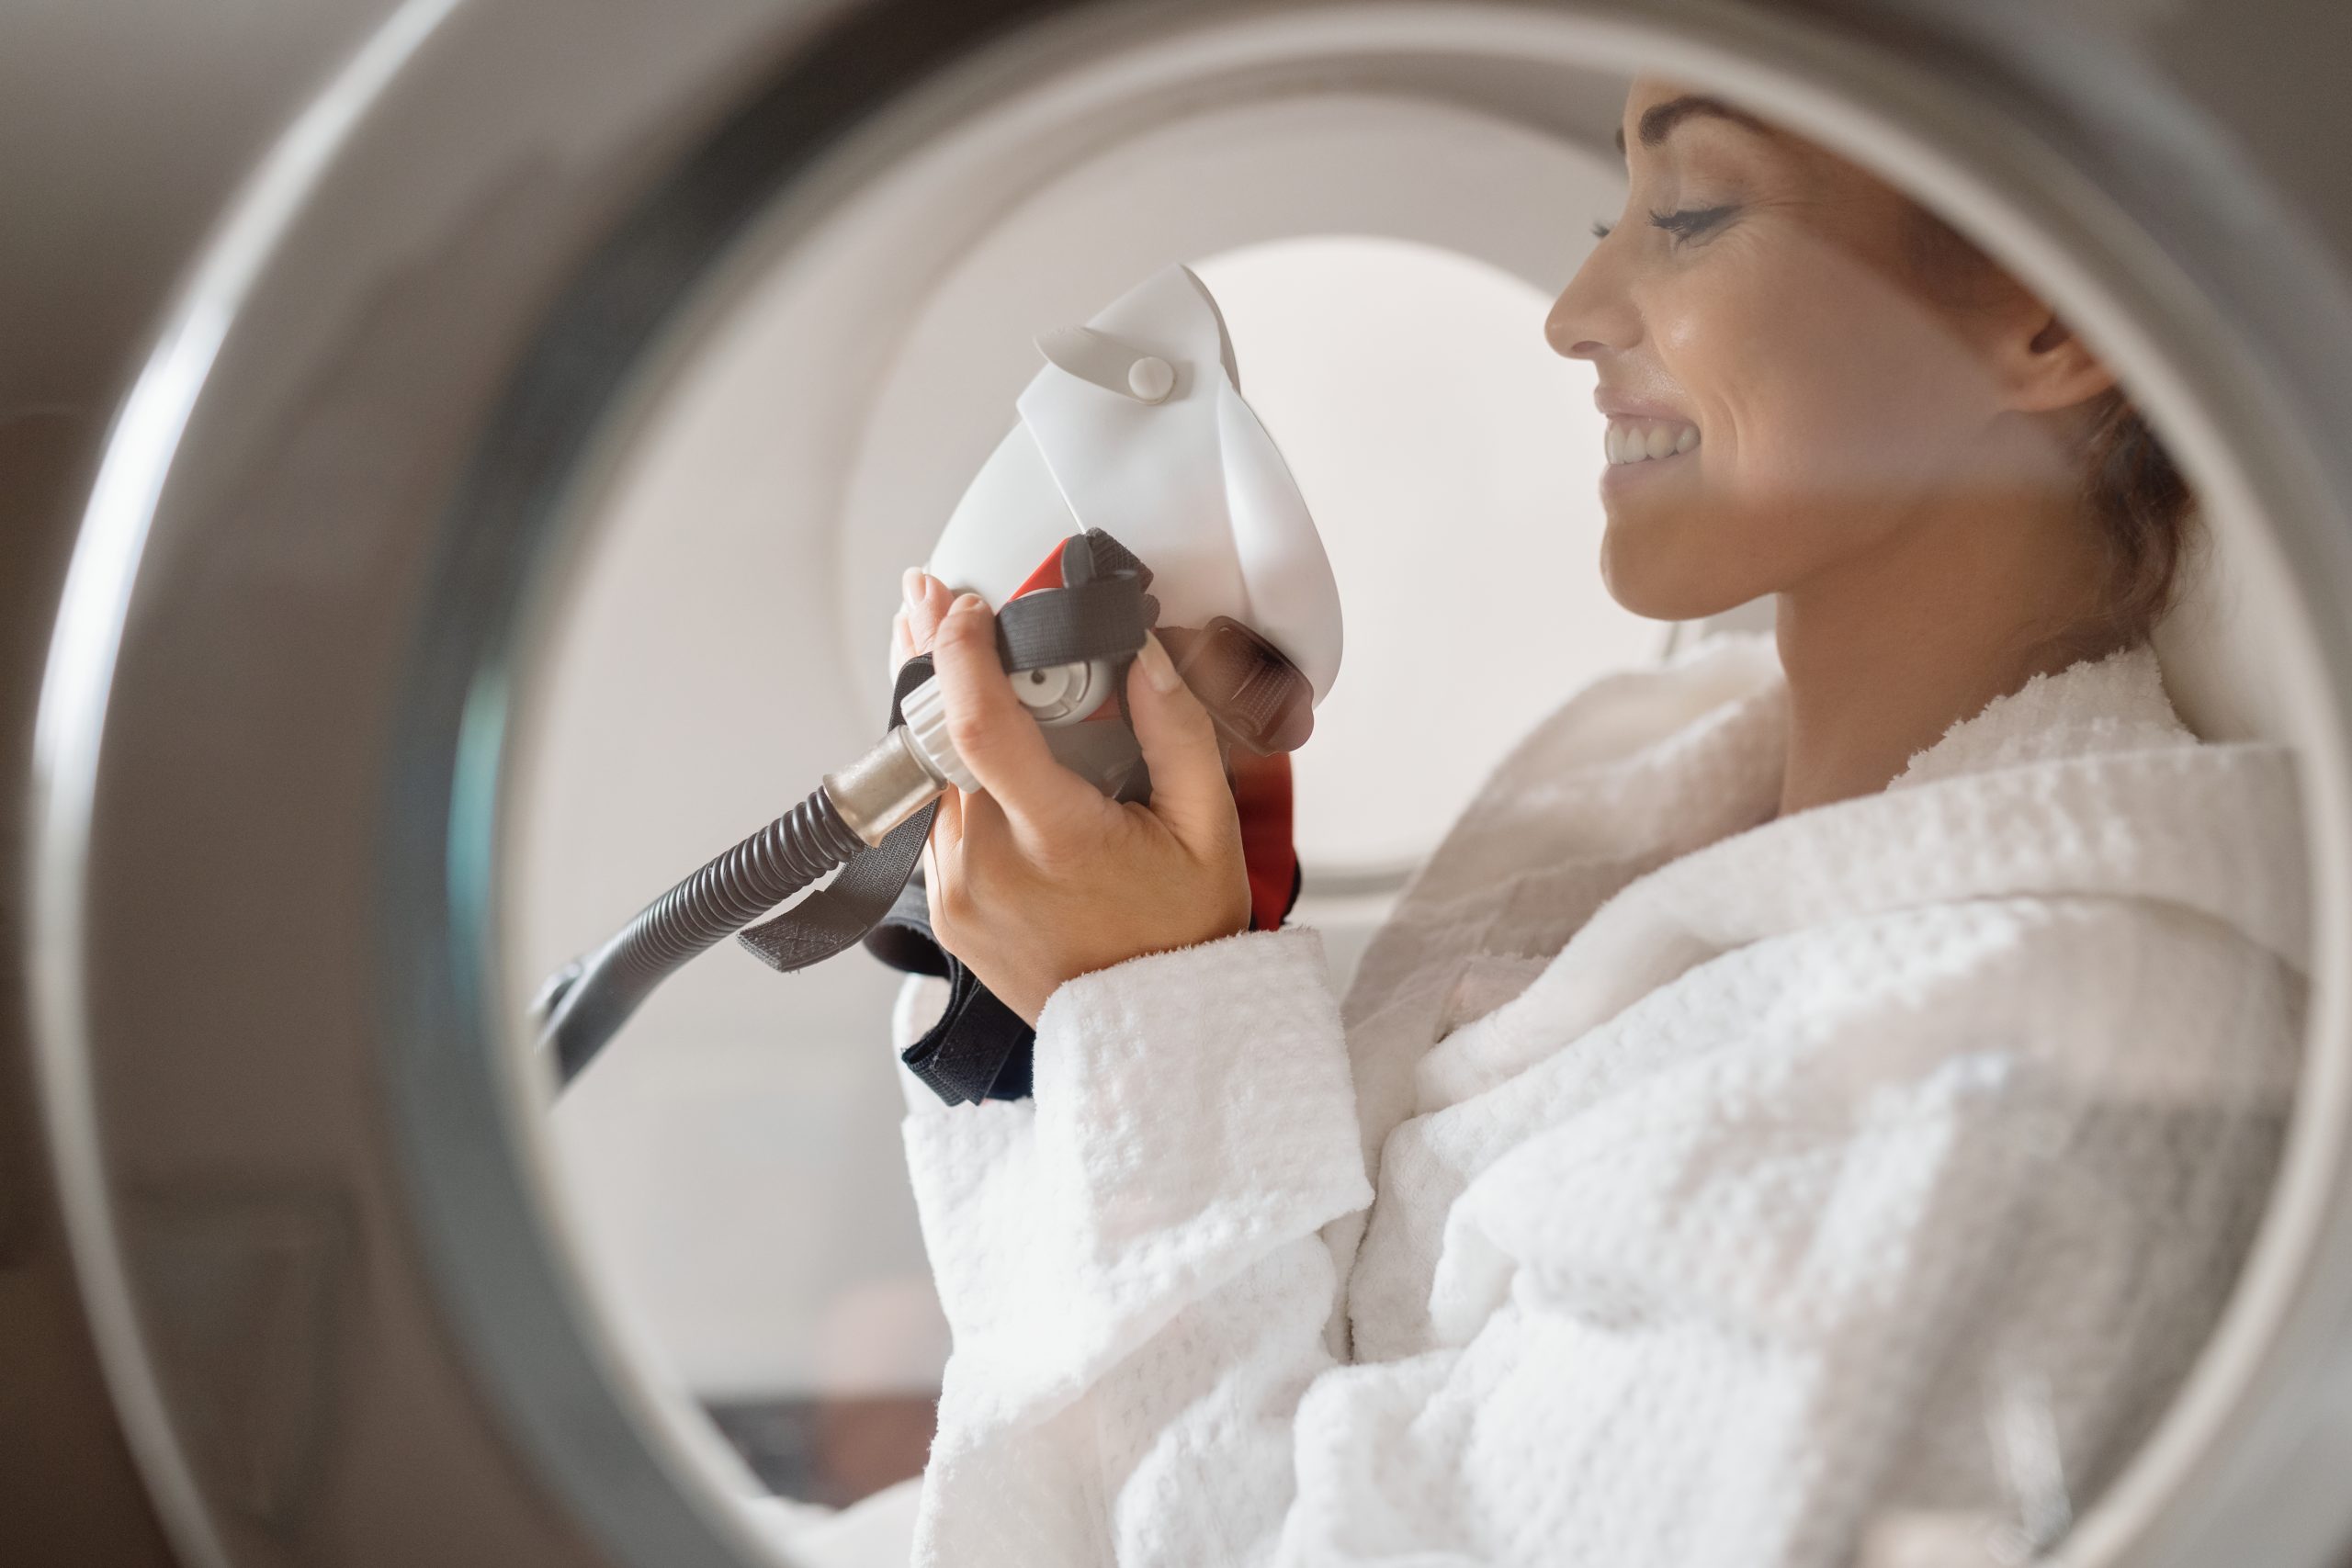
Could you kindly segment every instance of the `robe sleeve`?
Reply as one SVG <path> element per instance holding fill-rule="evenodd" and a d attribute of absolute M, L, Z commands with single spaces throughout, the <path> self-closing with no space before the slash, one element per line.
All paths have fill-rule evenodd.
<path fill-rule="evenodd" d="M 980 1564 L 1675 1563 L 1682 1568 L 1833 1568 L 1855 1561 L 1952 1561 L 1884 1545 L 1888 1522 L 1974 1551 L 1997 1529 L 2039 1548 L 2132 1448 L 2163 1390 L 2142 1371 L 2195 1343 L 2231 1272 L 2233 1221 L 2187 1198 L 2166 1171 L 2225 1169 L 2214 1190 L 2256 1190 L 2277 1129 L 2266 1117 L 2158 1114 L 2107 1101 L 2019 1038 L 1917 1039 L 1912 1005 L 1792 1012 L 1787 1033 L 1764 1016 L 1740 1050 L 1700 1053 L 1573 1109 L 1511 1147 L 1448 1207 L 1421 1353 L 1350 1365 L 1325 1335 L 1340 1280 L 1317 1227 L 1367 1203 L 1339 1027 L 1310 936 L 1270 932 L 1126 965 L 1065 988 L 1041 1018 L 1037 1100 L 909 1121 L 916 1189 L 956 1342 L 919 1518 L 917 1562 Z M 1391 1189 L 1436 1178 L 1389 1155 Z"/>
<path fill-rule="evenodd" d="M 1371 1203 L 1344 1037 L 1317 935 L 1295 930 L 1252 933 L 1134 961 L 1061 987 L 1038 1018 L 1035 1097 L 909 1115 L 904 1134 L 925 1241 L 954 1337 L 919 1534 L 940 1562 L 1203 1561 L 1169 1535 L 1169 1557 L 1147 1541 L 1114 1551 L 1108 1542 L 1127 1527 L 1159 1539 L 1163 1509 L 1193 1507 L 1204 1499 L 1156 1490 L 1215 1423 L 1218 1470 L 1250 1494 L 1243 1506 L 1219 1483 L 1217 1536 L 1239 1550 L 1278 1528 L 1290 1495 L 1288 1422 L 1306 1379 L 1328 1367 L 1340 1278 L 1320 1228 Z"/>

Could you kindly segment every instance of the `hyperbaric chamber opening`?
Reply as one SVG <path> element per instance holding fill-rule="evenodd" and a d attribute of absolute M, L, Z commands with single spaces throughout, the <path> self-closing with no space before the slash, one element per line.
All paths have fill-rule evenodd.
<path fill-rule="evenodd" d="M 628 412 L 571 512 L 584 545 L 540 661 L 510 818 L 508 976 L 515 990 L 594 941 L 644 898 L 869 736 L 888 705 L 883 644 L 899 584 L 1006 427 L 1042 332 L 1082 318 L 1158 265 L 1192 264 L 1226 313 L 1247 395 L 1285 453 L 1323 532 L 1349 615 L 1349 671 L 1296 766 L 1302 919 L 1324 929 L 1340 979 L 1450 822 L 1532 720 L 1605 671 L 1647 666 L 1713 636 L 1771 624 L 1762 604 L 1679 625 L 1634 615 L 1610 600 L 1597 573 L 1605 419 L 1589 404 L 1590 374 L 1544 343 L 1544 312 L 1625 204 L 1625 168 L 1609 141 L 1629 77 L 1588 68 L 1495 67 L 1487 93 L 1461 61 L 1429 62 L 1424 90 L 1393 60 L 1304 89 L 1275 72 L 1148 113 L 1104 114 L 1114 129 L 1041 158 L 1038 127 L 1090 100 L 1081 72 L 872 168 L 817 221 L 746 243 Z M 905 1106 L 882 1037 L 899 977 L 853 959 L 784 983 L 732 953 L 680 975 L 635 1021 L 626 1044 L 552 1111 L 550 1145 L 587 1269 L 657 1375 L 710 1411 L 766 1489 L 833 1507 L 900 1485 L 848 1527 L 793 1512 L 763 1522 L 819 1559 L 905 1527 L 952 1337 L 937 1304 L 894 1127 Z M 2199 736 L 2326 750 L 2329 721 L 2299 695 L 2297 635 L 2258 517 L 2227 482 L 2202 491 L 2204 536 L 2158 636 L 2165 692 Z M 2031 1365 L 1984 1403 L 2026 1470 L 2060 1440 L 2048 1391 L 2069 1369 Z M 2061 1479 L 2027 1524 L 2052 1546 L 2079 1503 Z M 2013 264 L 1982 210 L 1951 215 Z"/>
<path fill-rule="evenodd" d="M 1744 1479 L 1876 1475 L 1901 1498 L 1864 1527 L 1807 1492 L 1802 1517 L 1871 1562 L 2197 1561 L 2260 1530 L 2311 1562 L 2340 1504 L 2270 1505 L 2323 1454 L 2345 1185 L 2347 689 L 2332 606 L 2352 592 L 2315 376 L 2216 249 L 2165 226 L 2177 204 L 2233 233 L 2209 169 L 2155 206 L 2111 171 L 2122 146 L 2176 166 L 2106 68 L 2062 88 L 2035 71 L 2072 43 L 1903 45 L 1794 10 L 1435 5 L 1057 8 L 1058 20 L 868 8 L 822 38 L 717 8 L 650 28 L 611 96 L 481 68 L 544 41 L 524 4 L 403 6 L 272 152 L 210 242 L 108 444 L 47 667 L 29 897 L 44 1131 L 108 1393 L 164 1529 L 207 1568 L 405 1523 L 418 1489 L 468 1500 L 414 1539 L 548 1543 L 548 1562 L 903 1561 L 925 1459 L 1001 1456 L 1006 1489 L 1036 1483 L 1033 1431 L 989 1417 L 1061 1397 L 1117 1427 L 1141 1518 L 1194 1523 L 1234 1443 L 1321 1420 L 1319 1460 L 1404 1455 L 1405 1471 L 1299 1524 L 1395 1540 L 1424 1421 L 1332 1416 L 1400 1369 L 1509 1364 L 1464 1404 L 1513 1450 L 1576 1456 L 1500 1489 L 1551 1504 L 1638 1495 L 1678 1529 L 1762 1518 L 1796 1493 Z M 1166 1116 L 1154 1094 L 1073 1131 L 1120 1202 L 943 1245 L 937 1128 L 1030 1115 L 1016 1100 L 933 1111 L 893 1059 L 900 978 L 855 953 L 782 979 L 728 946 L 679 971 L 560 1097 L 529 1047 L 537 981 L 880 737 L 893 606 L 1047 365 L 1141 408 L 1216 392 L 1261 499 L 1289 482 L 1318 534 L 1346 619 L 1344 665 L 1292 768 L 1298 925 L 1320 929 L 1332 1020 L 1387 1048 L 1320 1035 L 1331 1090 L 1217 1157 L 1125 1161 L 1248 1103 L 1253 1057 Z M 2080 429 L 2144 517 L 2170 454 L 2201 519 L 2154 652 L 1951 709 L 1858 796 L 1796 774 L 1774 614 L 1791 538 L 1850 571 L 1853 538 L 1961 540 L 1864 672 L 1900 669 L 1954 625 L 1990 626 L 2058 580 L 2120 583 L 2091 547 L 2017 574 L 2020 530 L 1905 530 L 1944 491 L 1884 503 L 1894 432 L 1976 431 L 1940 479 L 2051 501 L 2052 434 L 2104 369 L 2147 419 Z M 1293 1312 L 1269 1427 L 1166 1408 L 1182 1380 L 1100 1386 L 1167 1348 L 1152 1312 L 1021 1341 L 940 1403 L 990 1325 L 950 1298 L 989 1261 L 1079 1241 L 1126 1260 L 1192 1188 L 1318 1135 L 1325 1176 L 1361 1153 L 1371 1199 L 1333 1179 L 1281 1239 L 1349 1283 L 1351 1314 Z M 1069 333 L 1182 263 L 1221 310 L 1232 368 Z M 1901 208 L 1756 200 L 1755 181 L 1797 169 L 1842 191 L 1899 192 L 1951 225 L 1895 256 L 1821 215 Z M 1222 1221 L 1182 1238 L 1204 1291 L 1248 1273 Z M 1911 297 L 1893 282 L 1940 260 L 1990 292 Z M 1840 476 L 1801 507 L 1754 505 L 1773 473 Z M 637 22 L 616 13 L 572 35 L 583 72 Z M 1197 983 L 1172 1014 L 1214 1018 L 1250 987 Z M 1722 1486 L 1656 1487 L 1709 1442 Z M 252 1299 L 302 1330 L 258 1337 L 221 1303 Z M 1082 1270 L 1068 1247 L 1024 1281 L 1049 1297 Z M 1635 75 L 1700 99 L 1623 111 Z M 1236 1046 L 1209 1027 L 1164 1072 Z M 1657 1445 L 1603 1440 L 1614 1407 Z M 968 1470 L 932 1506 L 979 1508 Z"/>

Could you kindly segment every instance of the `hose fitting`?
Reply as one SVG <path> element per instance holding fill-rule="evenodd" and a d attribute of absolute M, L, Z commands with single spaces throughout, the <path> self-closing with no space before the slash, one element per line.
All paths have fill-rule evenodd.
<path fill-rule="evenodd" d="M 823 788 L 842 819 L 866 845 L 878 847 L 889 832 L 951 785 L 971 793 L 980 786 L 961 760 L 947 732 L 944 701 L 935 677 L 910 691 L 901 705 L 902 722 L 853 765 L 823 778 Z"/>

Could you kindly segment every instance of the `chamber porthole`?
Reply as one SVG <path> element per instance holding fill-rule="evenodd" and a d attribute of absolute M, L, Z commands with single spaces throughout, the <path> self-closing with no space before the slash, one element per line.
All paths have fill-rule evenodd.
<path fill-rule="evenodd" d="M 1338 1243 L 1358 1361 L 1303 1416 L 1327 1319 L 1297 1305 L 1250 1432 L 1316 1418 L 1417 1357 L 1484 1354 L 1512 1374 L 1453 1391 L 1510 1448 L 1580 1453 L 1595 1498 L 1696 1474 L 1655 1517 L 1740 1544 L 1815 1528 L 1869 1568 L 2038 1554 L 2086 1568 L 2226 1554 L 2322 1562 L 2332 1521 L 2269 1462 L 2319 1412 L 2346 1109 L 2346 566 L 2326 299 L 2264 188 L 2214 179 L 2185 94 L 2072 31 L 1980 37 L 1965 7 L 1922 7 L 1904 40 L 1807 8 L 1520 6 L 865 6 L 823 38 L 571 28 L 573 83 L 523 51 L 498 93 L 474 80 L 537 0 L 403 14 L 253 192 L 284 210 L 226 227 L 249 288 L 198 290 L 110 441 L 86 561 L 53 658 L 106 686 L 104 713 L 43 711 L 34 927 L 43 1107 L 83 1289 L 137 1461 L 190 1562 L 232 1565 L 254 1529 L 385 1538 L 403 1482 L 354 1455 L 430 1454 L 437 1496 L 476 1484 L 481 1539 L 644 1563 L 902 1561 L 927 1456 L 998 1454 L 1006 1495 L 1040 1474 L 1023 1405 L 1022 1361 L 1118 1453 L 1100 1484 L 1182 1527 L 1219 1485 L 1209 1416 L 1119 1373 L 1170 1356 L 1169 1326 L 1265 1261 L 1182 1206 L 1270 1147 L 1381 1160 L 1373 1220 L 1290 1215 L 1283 1245 Z M 1321 1043 L 1361 1140 L 1327 1136 L 1332 1100 L 1283 1106 L 1278 1139 L 1175 1149 L 1173 1107 L 1217 1129 L 1314 1043 L 1209 1026 L 1110 1099 L 1131 1114 L 1060 1129 L 1102 1156 L 966 1255 L 924 1179 L 925 1114 L 1018 1120 L 1020 1102 L 936 1112 L 892 1057 L 930 1001 L 860 953 L 786 978 L 728 946 L 663 984 L 586 1077 L 557 1096 L 528 1049 L 537 981 L 876 741 L 888 697 L 890 611 L 1065 333 L 1179 262 L 1216 298 L 1246 399 L 1322 535 L 1347 621 L 1342 671 L 1291 780 L 1302 921 L 1321 930 L 1333 1007 L 1358 1038 Z M 1050 1301 L 1163 1244 L 1204 1294 L 1038 1336 L 969 1373 L 970 1407 L 939 1409 L 990 1319 L 934 1279 L 1029 1247 Z M 1123 412 L 1181 411 L 1209 358 L 1108 332 L 1057 349 Z M 1468 1460 L 1351 1492 L 1318 1517 L 1385 1535 L 1380 1510 L 1468 1474 Z M 237 1292 L 303 1320 L 276 1361 L 219 1328 Z M 1873 757 L 1797 732 L 1839 705 L 1894 715 Z M 1168 1028 L 1223 1018 L 1251 984 L 1203 966 Z M 1221 510 L 1280 499 L 1262 451 L 1237 439 Z M 1432 1420 L 1379 1428 L 1347 1435 L 1406 1465 Z M 1777 665 L 1842 646 L 1842 694 Z M 1770 1478 L 1869 1475 L 1826 1502 Z M 1027 490 L 1086 522 L 1098 489 Z M 1184 1069 L 1229 1091 L 1158 1097 Z"/>

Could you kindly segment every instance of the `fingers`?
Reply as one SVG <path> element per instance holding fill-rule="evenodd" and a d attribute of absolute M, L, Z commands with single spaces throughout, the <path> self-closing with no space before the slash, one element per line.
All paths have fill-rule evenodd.
<path fill-rule="evenodd" d="M 968 769 L 1033 848 L 1048 843 L 1070 825 L 1101 816 L 1108 807 L 1102 794 L 1054 758 L 1042 731 L 1014 695 L 995 646 L 995 618 L 980 596 L 967 593 L 954 601 L 931 641 L 938 679 L 944 695 L 949 735 Z"/>
<path fill-rule="evenodd" d="M 959 846 L 964 832 L 964 792 L 949 786 L 937 797 L 929 842 L 951 853 Z"/>
<path fill-rule="evenodd" d="M 1188 850 L 1203 855 L 1230 840 L 1237 831 L 1237 808 L 1225 773 L 1217 735 L 1206 709 L 1182 680 L 1158 637 L 1149 635 L 1127 674 L 1130 717 L 1152 781 L 1149 807 Z"/>
<path fill-rule="evenodd" d="M 950 599 L 944 585 L 919 568 L 909 568 L 902 577 L 903 606 L 893 615 L 892 631 L 893 663 L 899 666 L 929 649 Z M 948 789 L 938 798 L 928 844 L 953 853 L 962 837 L 961 796 L 959 791 Z"/>
<path fill-rule="evenodd" d="M 901 614 L 907 622 L 909 658 L 930 651 L 936 631 L 947 610 L 952 597 L 944 585 L 919 569 L 909 569 L 901 581 L 905 606 Z"/>

